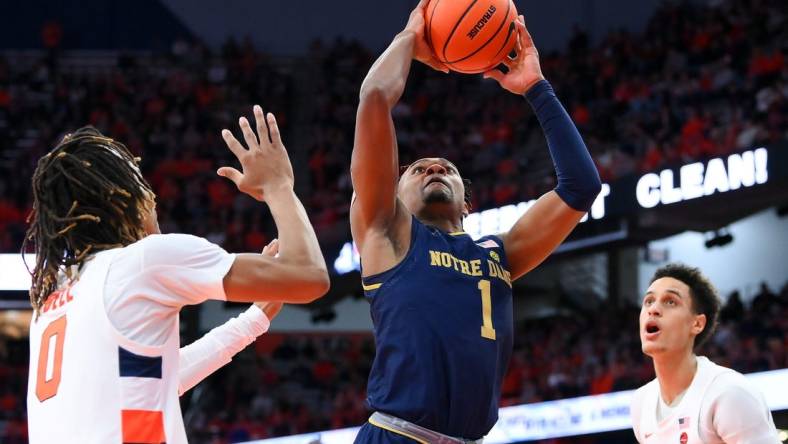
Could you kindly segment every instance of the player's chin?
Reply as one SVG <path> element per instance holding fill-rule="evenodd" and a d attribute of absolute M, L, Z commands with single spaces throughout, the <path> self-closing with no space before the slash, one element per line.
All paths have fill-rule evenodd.
<path fill-rule="evenodd" d="M 424 195 L 423 200 L 425 204 L 442 203 L 452 203 L 453 199 L 452 193 L 448 188 L 444 187 L 438 187 L 425 191 Z"/>
<path fill-rule="evenodd" d="M 661 345 L 657 344 L 653 342 L 648 342 L 642 341 L 641 347 L 643 354 L 653 357 L 665 351 L 665 347 Z"/>

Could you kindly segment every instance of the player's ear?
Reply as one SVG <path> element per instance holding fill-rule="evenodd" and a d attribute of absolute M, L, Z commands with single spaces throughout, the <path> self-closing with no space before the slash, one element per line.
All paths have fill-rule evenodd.
<path fill-rule="evenodd" d="M 691 330 L 696 336 L 702 332 L 705 328 L 707 322 L 707 318 L 705 314 L 699 314 L 694 316 L 693 324 Z"/>
<path fill-rule="evenodd" d="M 471 198 L 470 189 L 471 184 L 470 180 L 464 178 L 462 179 L 463 187 L 463 212 L 462 214 L 463 218 L 468 216 L 472 210 Z"/>

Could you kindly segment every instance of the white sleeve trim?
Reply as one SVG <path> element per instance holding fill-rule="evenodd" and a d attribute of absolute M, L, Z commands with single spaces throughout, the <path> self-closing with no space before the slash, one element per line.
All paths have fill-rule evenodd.
<path fill-rule="evenodd" d="M 251 305 L 245 312 L 212 330 L 196 341 L 180 349 L 179 369 L 179 397 L 211 374 L 231 361 L 233 357 L 267 331 L 270 326 L 270 321 L 262 310 L 255 305 Z"/>

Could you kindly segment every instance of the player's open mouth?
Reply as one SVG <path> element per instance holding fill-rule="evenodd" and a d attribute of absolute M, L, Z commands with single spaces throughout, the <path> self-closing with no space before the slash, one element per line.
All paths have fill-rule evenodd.
<path fill-rule="evenodd" d="M 654 321 L 648 321 L 645 326 L 645 337 L 647 340 L 654 339 L 658 336 L 661 330 L 658 324 Z"/>

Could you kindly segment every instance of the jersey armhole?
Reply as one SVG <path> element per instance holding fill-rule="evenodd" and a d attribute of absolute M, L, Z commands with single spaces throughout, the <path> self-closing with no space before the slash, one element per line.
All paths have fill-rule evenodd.
<path fill-rule="evenodd" d="M 373 291 L 378 289 L 411 259 L 414 254 L 414 246 L 419 236 L 420 229 L 419 228 L 420 223 L 415 216 L 411 215 L 411 238 L 407 253 L 399 262 L 387 270 L 368 276 L 363 276 L 363 269 L 361 278 L 363 291 Z"/>

